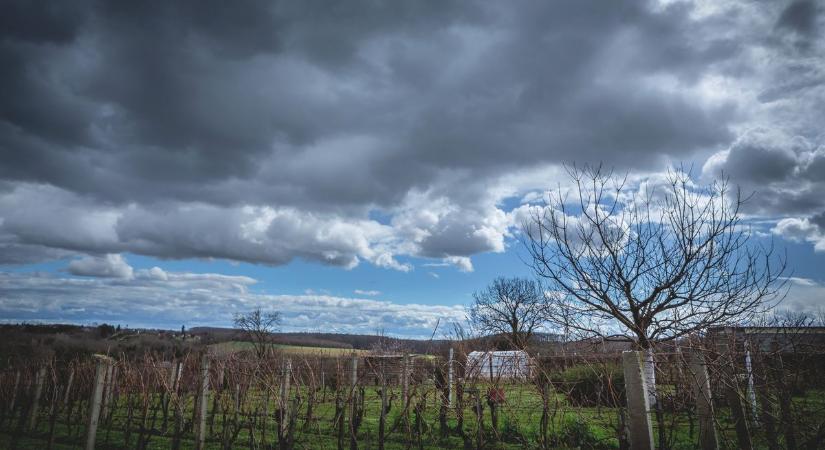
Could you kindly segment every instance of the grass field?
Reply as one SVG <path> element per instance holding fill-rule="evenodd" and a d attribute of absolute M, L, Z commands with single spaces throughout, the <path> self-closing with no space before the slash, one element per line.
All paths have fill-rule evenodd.
<path fill-rule="evenodd" d="M 386 449 L 417 448 L 475 448 L 478 428 L 471 395 L 465 398 L 463 429 L 458 429 L 458 412 L 456 408 L 448 409 L 446 435 L 442 435 L 439 420 L 440 399 L 433 386 L 420 385 L 413 396 L 406 421 L 399 403 L 399 391 L 397 387 L 390 391 L 395 400 L 387 417 Z M 264 420 L 265 396 L 263 392 L 248 392 L 244 401 L 244 410 L 235 417 L 231 392 L 213 393 L 209 407 L 211 426 L 206 448 L 222 449 L 221 438 L 227 430 L 238 430 L 231 448 L 261 448 L 264 440 L 269 444 L 276 442 L 275 430 L 277 426 L 274 414 L 279 404 L 272 396 L 266 407 L 271 416 Z M 488 405 L 483 401 L 482 439 L 484 448 L 493 449 L 540 448 L 541 399 L 529 385 L 512 385 L 505 388 L 506 401 L 498 407 L 498 427 L 493 429 Z M 548 430 L 552 448 L 619 449 L 616 429 L 619 419 L 619 409 L 604 407 L 572 407 L 561 394 L 554 396 Z M 318 400 L 314 406 L 313 420 L 306 422 L 306 402 L 300 401 L 296 427 L 295 449 L 334 449 L 337 445 L 334 426 L 335 393 L 328 390 L 317 392 Z M 128 437 L 125 432 L 129 415 L 124 399 L 113 407 L 111 417 L 102 420 L 97 435 L 98 449 L 138 448 L 140 421 L 134 410 Z M 164 422 L 161 411 L 162 398 L 156 396 L 151 399 L 147 417 L 144 449 L 166 449 L 172 447 L 174 426 L 171 418 Z M 362 424 L 357 434 L 359 448 L 377 448 L 380 404 L 380 391 L 378 386 L 364 387 L 364 411 Z M 76 448 L 82 443 L 84 425 L 59 416 L 55 423 L 53 449 Z M 674 449 L 695 448 L 697 429 L 691 433 L 686 416 L 668 414 L 666 418 Z M 17 442 L 18 448 L 38 449 L 47 448 L 49 430 L 48 417 L 43 413 L 37 427 Z M 194 448 L 192 425 L 194 399 L 189 396 L 184 407 L 180 448 Z M 3 421 L 0 448 L 10 448 L 15 425 Z M 722 442 L 735 443 L 732 427 L 722 430 Z M 305 399 L 308 392 L 302 389 L 292 394 Z M 345 447 L 349 447 L 348 428 L 345 434 Z M 721 422 L 726 423 L 725 411 L 720 411 Z"/>
<path fill-rule="evenodd" d="M 270 344 L 271 348 L 290 355 L 322 356 L 326 357 L 349 356 L 353 354 L 360 355 L 366 355 L 370 351 L 357 349 L 326 347 L 317 347 L 276 344 Z M 251 342 L 241 341 L 231 341 L 209 345 L 210 351 L 217 355 L 223 355 L 243 351 L 250 351 L 254 350 L 254 346 Z"/>
<path fill-rule="evenodd" d="M 542 429 L 544 403 L 535 385 L 528 380 L 492 385 L 484 381 L 465 380 L 463 404 L 456 398 L 452 407 L 442 409 L 442 394 L 437 387 L 439 361 L 417 357 L 409 372 L 409 407 L 403 406 L 399 373 L 390 360 L 360 359 L 357 389 L 352 390 L 349 358 L 306 358 L 301 362 L 300 355 L 349 356 L 352 350 L 291 346 L 277 346 L 284 354 L 297 356 L 262 364 L 258 360 L 229 357 L 212 361 L 207 412 L 207 449 L 250 448 L 277 448 L 282 380 L 289 380 L 288 406 L 294 413 L 294 449 L 337 449 L 336 411 L 344 411 L 343 447 L 350 448 L 351 396 L 357 392 L 363 399 L 363 413 L 355 437 L 359 449 L 378 449 L 381 400 L 380 374 L 387 375 L 389 407 L 384 444 L 386 449 L 482 448 L 486 449 L 575 448 L 596 450 L 619 449 L 623 410 L 614 406 L 622 394 L 611 393 L 611 397 L 576 397 L 570 383 L 580 383 L 596 366 L 574 365 L 556 375 L 568 375 L 547 383 L 546 436 Z M 118 387 L 97 431 L 97 448 L 109 449 L 132 448 L 145 449 L 194 448 L 197 395 L 201 381 L 199 358 L 186 359 L 182 366 L 147 362 L 121 361 Z M 45 385 L 33 429 L 29 429 L 32 382 L 25 380 L 12 413 L 2 407 L 8 404 L 9 383 L 0 384 L 4 400 L 0 405 L 0 448 L 43 449 L 65 449 L 82 447 L 95 366 L 73 366 L 77 376 L 67 403 L 59 400 L 66 378 L 59 383 Z M 663 404 L 663 435 L 671 450 L 696 449 L 699 429 L 689 396 L 683 395 L 691 386 L 666 384 L 663 377 L 657 389 Z M 810 438 L 825 427 L 825 392 L 811 388 L 797 391 L 788 406 L 792 416 L 776 413 L 778 418 L 792 417 L 801 448 L 818 448 Z M 722 449 L 738 448 L 732 420 L 724 395 L 715 398 L 716 422 Z M 762 423 L 750 422 L 755 448 L 768 448 Z M 492 387 L 503 389 L 503 400 L 498 404 L 496 426 L 487 394 Z M 250 343 L 230 342 L 214 348 L 230 354 L 250 348 Z M 781 449 L 788 422 L 776 422 Z M 294 361 L 294 371 L 289 378 L 284 378 L 284 361 Z M 592 378 L 587 392 L 600 393 L 599 378 Z M 177 383 L 167 384 L 170 374 L 181 377 Z M 653 420 L 655 438 L 659 439 L 658 421 Z M 180 372 L 169 372 L 173 367 L 184 368 Z"/>
<path fill-rule="evenodd" d="M 420 432 L 421 448 L 464 448 L 465 440 L 456 428 L 458 423 L 456 408 L 449 410 L 447 424 L 450 429 L 446 436 L 442 437 L 438 417 L 440 403 L 434 390 L 419 391 L 413 397 L 407 421 L 404 421 L 398 398 L 400 393 L 396 387 L 392 393 L 395 397 L 387 419 L 386 449 L 408 448 L 408 442 L 414 441 L 413 447 L 417 447 Z M 498 430 L 492 430 L 489 408 L 485 403 L 482 421 L 484 448 L 500 449 L 534 448 L 538 438 L 541 410 L 539 397 L 525 386 L 511 386 L 506 389 L 507 402 L 500 406 Z M 589 448 L 619 448 L 613 429 L 618 418 L 617 411 L 609 408 L 566 408 L 558 411 L 550 426 L 552 435 L 560 439 L 583 439 L 592 444 Z M 301 404 L 302 410 L 298 417 L 296 448 L 335 449 L 337 444 L 333 421 L 335 413 L 334 393 L 329 391 L 318 392 L 319 400 L 315 407 L 314 420 L 306 422 L 306 404 Z M 266 438 L 262 416 L 254 416 L 254 408 L 263 411 L 262 393 L 249 393 L 246 402 L 250 409 L 239 417 L 239 423 L 252 424 L 255 444 L 250 446 L 250 426 L 244 426 L 238 433 L 232 448 L 259 448 L 264 437 L 270 444 L 275 440 L 276 421 L 271 417 L 266 423 Z M 128 440 L 124 432 L 128 415 L 125 405 L 121 404 L 114 409 L 110 420 L 103 420 L 98 431 L 98 448 L 137 448 L 138 422 L 133 418 L 131 435 Z M 365 397 L 363 421 L 358 433 L 359 448 L 377 448 L 380 402 L 379 387 L 364 388 Z M 82 441 L 82 427 L 72 427 L 64 420 L 58 420 L 55 427 L 55 449 L 76 448 Z M 163 427 L 159 412 L 154 421 L 149 441 L 145 448 L 164 449 L 171 447 L 172 422 Z M 48 419 L 44 417 L 36 429 L 18 442 L 19 448 L 42 449 L 48 441 Z M 214 417 L 213 433 L 207 440 L 207 449 L 221 449 L 219 438 L 225 427 L 231 427 L 231 417 L 224 417 L 219 405 L 218 412 Z M 471 446 L 477 436 L 476 418 L 469 403 L 464 410 L 465 419 L 463 431 Z M 9 449 L 13 428 L 6 424 L 0 437 L 0 447 Z M 194 404 L 190 397 L 183 415 L 185 421 L 184 428 L 190 427 Z M 181 441 L 181 448 L 195 448 L 191 429 Z M 228 393 L 219 394 L 217 405 L 231 403 Z M 420 415 L 416 413 L 415 404 L 422 398 L 426 399 Z M 269 403 L 269 411 L 275 411 L 277 404 L 272 398 Z M 160 408 L 162 401 L 157 397 L 152 403 Z M 349 434 L 345 439 L 345 446 L 349 448 Z M 208 409 L 213 412 L 214 403 Z"/>

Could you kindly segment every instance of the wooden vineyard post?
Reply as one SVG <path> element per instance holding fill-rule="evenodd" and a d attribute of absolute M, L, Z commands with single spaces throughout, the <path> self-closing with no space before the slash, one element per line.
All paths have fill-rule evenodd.
<path fill-rule="evenodd" d="M 726 342 L 719 344 L 720 352 L 727 377 L 725 389 L 727 400 L 731 410 L 731 415 L 735 425 L 738 447 L 743 450 L 751 450 L 753 447 L 743 402 L 738 388 L 738 384 L 735 361 L 731 348 Z"/>
<path fill-rule="evenodd" d="M 353 389 L 356 387 L 358 378 L 358 358 L 354 353 L 351 359 L 351 385 Z"/>
<path fill-rule="evenodd" d="M 284 448 L 283 443 L 287 436 L 289 428 L 289 402 L 290 384 L 292 373 L 292 363 L 291 359 L 286 359 L 283 370 L 283 375 L 280 390 L 279 406 L 281 410 L 279 434 L 279 443 L 283 449 Z"/>
<path fill-rule="evenodd" d="M 200 393 L 198 401 L 198 408 L 196 434 L 196 450 L 204 450 L 207 431 L 206 425 L 209 390 L 209 371 L 210 363 L 208 355 L 204 355 L 201 362 L 201 380 Z"/>
<path fill-rule="evenodd" d="M 797 443 L 795 421 L 792 412 L 792 399 L 790 389 L 786 380 L 784 364 L 782 354 L 778 351 L 778 347 L 775 342 L 773 345 L 773 352 L 775 355 L 773 359 L 774 370 L 772 371 L 778 392 L 779 408 L 786 448 L 791 449 L 797 449 Z"/>
<path fill-rule="evenodd" d="M 452 347 L 449 349 L 448 360 L 448 377 L 447 381 L 448 395 L 448 406 L 451 407 L 453 406 L 453 365 L 454 351 Z"/>
<path fill-rule="evenodd" d="M 403 359 L 402 370 L 401 374 L 402 390 L 402 405 L 405 410 L 408 404 L 408 374 L 409 354 L 405 353 Z"/>
<path fill-rule="evenodd" d="M 86 433 L 85 450 L 94 450 L 97 430 L 106 375 L 113 362 L 112 358 L 102 355 L 93 355 L 97 362 L 96 373 L 89 405 L 89 414 Z"/>
<path fill-rule="evenodd" d="M 70 396 L 71 389 L 73 384 L 75 371 L 74 372 L 74 368 L 71 368 L 69 374 L 65 389 L 63 400 L 63 406 L 65 407 L 68 403 Z"/>
<path fill-rule="evenodd" d="M 357 407 L 357 402 L 356 395 L 357 397 L 358 369 L 358 358 L 354 352 L 351 358 L 351 372 L 350 417 L 349 423 L 351 448 L 357 448 L 357 439 L 356 435 L 357 431 L 356 425 Z"/>
<path fill-rule="evenodd" d="M 101 410 L 100 417 L 105 421 L 109 414 L 109 410 L 112 394 L 113 396 L 114 370 L 114 366 L 110 365 L 107 370 L 104 385 L 101 403 Z"/>
<path fill-rule="evenodd" d="M 715 424 L 713 407 L 712 396 L 707 368 L 703 355 L 697 351 L 694 351 L 691 358 L 690 371 L 693 377 L 693 388 L 696 401 L 696 410 L 699 422 L 699 445 L 702 450 L 718 450 L 719 446 Z"/>
<path fill-rule="evenodd" d="M 10 421 L 13 420 L 12 417 L 14 413 L 14 409 L 16 405 L 17 395 L 19 388 L 20 384 L 21 374 L 20 370 L 17 370 L 15 376 L 14 386 L 11 393 L 11 397 L 8 410 L 9 412 Z"/>
<path fill-rule="evenodd" d="M 650 417 L 648 392 L 643 366 L 642 353 L 637 351 L 624 351 L 622 357 L 626 391 L 629 427 L 629 438 L 632 450 L 654 450 L 654 443 Z"/>
<path fill-rule="evenodd" d="M 385 369 L 385 361 L 382 357 L 381 361 L 380 372 L 381 394 L 381 406 L 379 419 L 378 442 L 378 450 L 384 450 L 387 404 L 387 387 Z"/>
<path fill-rule="evenodd" d="M 42 366 L 36 373 L 34 390 L 31 407 L 29 412 L 28 425 L 28 429 L 32 430 L 36 427 L 39 409 L 39 405 L 46 373 L 46 367 Z"/>
<path fill-rule="evenodd" d="M 749 342 L 746 338 L 743 343 L 744 347 L 744 362 L 747 379 L 747 392 L 752 420 L 755 426 L 759 426 L 758 413 L 758 407 L 755 389 L 754 374 Z"/>

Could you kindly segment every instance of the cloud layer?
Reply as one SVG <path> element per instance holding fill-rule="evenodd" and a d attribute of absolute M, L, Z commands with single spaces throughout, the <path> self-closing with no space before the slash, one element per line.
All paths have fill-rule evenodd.
<path fill-rule="evenodd" d="M 337 6 L 311 1 L 277 3 L 256 1 L 230 7 L 219 1 L 102 2 L 90 0 L 71 4 L 11 1 L 0 22 L 0 264 L 23 264 L 75 256 L 67 269 L 72 274 L 128 279 L 136 277 L 118 255 L 127 252 L 167 259 L 214 258 L 278 266 L 299 259 L 348 269 L 363 262 L 400 271 L 412 270 L 418 257 L 472 271 L 474 254 L 505 251 L 519 223 L 519 207 L 561 181 L 562 163 L 599 163 L 653 177 L 672 163 L 696 163 L 707 178 L 725 174 L 748 191 L 757 191 L 747 213 L 772 219 L 775 233 L 825 249 L 822 215 L 825 211 L 825 154 L 820 121 L 825 109 L 823 9 L 817 2 L 583 1 L 470 4 L 450 1 L 388 2 L 356 1 Z"/>
<path fill-rule="evenodd" d="M 428 339 L 437 327 L 445 333 L 450 323 L 464 320 L 463 305 L 445 306 L 394 303 L 389 301 L 363 298 L 368 292 L 356 297 L 338 297 L 330 295 L 271 295 L 252 291 L 256 280 L 248 277 L 207 273 L 203 274 L 168 272 L 156 267 L 148 270 L 136 270 L 132 278 L 115 277 L 99 278 L 69 278 L 51 274 L 0 273 L 0 315 L 6 322 L 36 321 L 88 323 L 103 322 L 176 329 L 182 326 L 231 326 L 233 314 L 259 308 L 268 311 L 277 311 L 283 314 L 283 331 L 314 331 L 370 334 L 382 329 L 394 335 Z"/>
<path fill-rule="evenodd" d="M 233 314 L 259 308 L 265 311 L 277 311 L 283 314 L 283 331 L 312 331 L 354 333 L 374 333 L 380 330 L 394 335 L 415 338 L 430 338 L 435 329 L 438 336 L 448 333 L 452 323 L 462 323 L 465 319 L 464 305 L 437 305 L 401 304 L 390 301 L 363 298 L 381 294 L 374 291 L 356 292 L 356 297 L 342 297 L 312 293 L 301 295 L 271 295 L 254 291 L 257 280 L 248 277 L 206 273 L 168 272 L 155 267 L 134 271 L 133 277 L 74 278 L 42 273 L 0 273 L 0 317 L 7 322 L 35 321 L 84 323 L 103 322 L 142 327 L 158 327 L 177 330 L 181 325 L 231 327 Z M 789 278 L 788 283 L 789 291 L 787 299 L 780 307 L 784 310 L 821 314 L 825 283 L 805 278 Z"/>
<path fill-rule="evenodd" d="M 300 258 L 349 268 L 363 261 L 400 270 L 410 270 L 398 255 L 442 259 L 470 271 L 472 254 L 502 250 L 510 227 L 501 201 L 557 182 L 541 176 L 564 162 L 604 162 L 625 169 L 656 172 L 670 161 L 698 159 L 733 142 L 738 127 L 760 118 L 745 111 L 749 101 L 778 104 L 785 115 L 819 106 L 816 96 L 805 105 L 786 105 L 786 97 L 818 90 L 819 10 L 803 2 L 784 9 L 765 5 L 635 2 L 523 2 L 516 7 L 445 2 L 419 2 L 407 5 L 353 2 L 339 8 L 313 2 L 253 2 L 231 9 L 218 2 L 87 2 L 66 7 L 45 3 L 13 2 L 4 14 L 0 58 L 3 99 L 0 114 L 0 208 L 2 245 L 10 252 L 30 252 L 29 259 L 50 257 L 41 247 L 100 255 L 127 251 L 166 258 L 210 257 L 278 265 Z M 765 77 L 751 72 L 756 61 L 785 54 L 792 49 Z M 788 77 L 791 63 L 806 65 L 805 73 Z M 65 228 L 48 219 L 58 214 L 67 219 Z M 740 86 L 741 96 L 722 89 L 730 84 Z"/>

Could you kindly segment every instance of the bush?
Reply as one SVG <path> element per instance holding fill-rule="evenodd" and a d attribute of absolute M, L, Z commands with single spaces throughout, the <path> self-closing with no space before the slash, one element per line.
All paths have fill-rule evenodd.
<path fill-rule="evenodd" d="M 567 421 L 559 434 L 553 437 L 551 444 L 555 446 L 579 448 L 585 450 L 607 450 L 617 448 L 610 440 L 599 436 L 582 417 L 576 417 Z"/>
<path fill-rule="evenodd" d="M 552 375 L 551 380 L 556 390 L 565 394 L 568 400 L 573 404 L 579 406 L 603 406 L 616 407 L 622 405 L 624 401 L 624 381 L 622 369 L 617 364 L 589 365 L 580 364 L 569 368 L 561 372 Z"/>

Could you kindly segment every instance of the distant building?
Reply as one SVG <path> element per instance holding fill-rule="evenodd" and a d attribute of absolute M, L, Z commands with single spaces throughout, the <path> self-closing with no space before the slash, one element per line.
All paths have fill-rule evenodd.
<path fill-rule="evenodd" d="M 529 378 L 532 374 L 532 362 L 530 356 L 524 351 L 472 351 L 467 356 L 467 368 L 466 373 L 468 378 L 505 379 L 520 379 Z"/>

